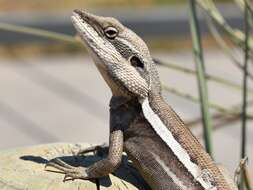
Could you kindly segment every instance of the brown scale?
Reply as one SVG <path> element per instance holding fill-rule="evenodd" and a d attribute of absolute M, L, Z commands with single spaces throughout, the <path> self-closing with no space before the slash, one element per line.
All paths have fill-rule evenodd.
<path fill-rule="evenodd" d="M 171 132 L 175 138 L 187 152 L 190 156 L 191 160 L 198 165 L 199 165 L 202 170 L 207 169 L 210 173 L 213 179 L 212 185 L 216 185 L 217 189 L 221 190 L 225 190 L 230 189 L 224 178 L 222 174 L 209 155 L 205 151 L 203 147 L 196 138 L 186 126 L 180 118 L 172 108 L 165 102 L 161 96 L 150 96 L 150 100 L 149 100 L 151 108 L 157 113 L 163 122 Z"/>
<path fill-rule="evenodd" d="M 74 25 L 82 39 L 91 51 L 95 64 L 111 90 L 113 95 L 110 105 L 110 138 L 109 153 L 107 157 L 86 168 L 71 166 L 58 159 L 54 162 L 49 162 L 47 165 L 60 169 L 68 179 L 87 179 L 100 177 L 106 175 L 116 169 L 121 160 L 123 146 L 128 155 L 133 162 L 135 166 L 142 175 L 153 190 L 176 190 L 183 186 L 187 189 L 196 190 L 203 189 L 174 154 L 170 148 L 156 133 L 153 128 L 144 117 L 142 111 L 141 106 L 137 99 L 149 97 L 150 106 L 161 119 L 171 132 L 175 138 L 188 153 L 192 160 L 203 170 L 207 170 L 210 175 L 215 177 L 214 182 L 218 190 L 229 189 L 221 173 L 212 160 L 204 150 L 198 141 L 184 125 L 182 121 L 178 116 L 166 103 L 161 96 L 161 87 L 158 73 L 148 49 L 144 41 L 132 31 L 113 18 L 96 16 L 76 9 L 72 19 Z M 121 50 L 112 44 L 123 43 Z M 130 48 L 127 56 L 122 52 Z M 106 32 L 109 27 L 113 35 Z M 136 57 L 132 61 L 132 56 Z M 203 180 L 207 176 L 202 176 Z M 133 51 L 132 55 L 128 54 Z M 113 43 L 114 39 L 118 39 Z"/>
<path fill-rule="evenodd" d="M 149 182 L 153 189 L 159 189 L 158 187 L 166 189 L 178 189 L 179 187 L 173 183 L 173 181 L 166 170 L 157 161 L 153 154 L 155 154 L 170 170 L 188 189 L 194 190 L 198 190 L 203 189 L 198 182 L 194 181 L 193 177 L 187 170 L 184 166 L 177 158 L 174 154 L 172 150 L 167 146 L 155 132 L 152 127 L 144 117 L 139 105 L 135 105 L 135 109 L 140 111 L 135 111 L 135 118 L 131 124 L 124 132 L 124 146 L 125 150 L 130 158 L 141 173 L 144 178 Z M 132 108 L 129 111 L 133 112 L 133 107 L 128 106 Z"/>

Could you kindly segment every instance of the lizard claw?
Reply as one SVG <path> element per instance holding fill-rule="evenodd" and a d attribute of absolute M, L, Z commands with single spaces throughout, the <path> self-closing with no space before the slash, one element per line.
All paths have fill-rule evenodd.
<path fill-rule="evenodd" d="M 63 181 L 64 182 L 71 180 L 74 181 L 75 178 L 71 176 L 71 175 L 67 173 L 68 174 L 65 174 Z"/>
<path fill-rule="evenodd" d="M 56 158 L 46 164 L 45 168 L 47 168 L 49 166 L 57 169 L 61 172 L 65 174 L 63 181 L 63 182 L 71 180 L 80 179 L 88 179 L 88 174 L 87 176 L 86 168 L 84 167 L 75 167 L 68 164 L 64 162 L 58 158 Z"/>

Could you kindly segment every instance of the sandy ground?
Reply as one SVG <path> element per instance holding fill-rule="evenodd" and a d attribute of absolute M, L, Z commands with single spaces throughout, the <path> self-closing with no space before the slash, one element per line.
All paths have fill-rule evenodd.
<path fill-rule="evenodd" d="M 31 145 L 42 143 L 57 142 L 83 142 L 100 143 L 107 142 L 108 138 L 109 118 L 108 104 L 111 96 L 109 89 L 97 71 L 90 58 L 85 56 L 58 56 L 54 57 L 44 57 L 24 59 L 0 59 L 0 150 L 15 147 Z M 228 167 L 233 172 L 239 160 L 240 134 L 241 121 L 237 120 L 227 124 L 222 128 L 215 131 L 213 137 L 215 159 Z M 221 76 L 234 82 L 240 84 L 241 78 L 241 72 L 218 50 L 210 50 L 206 53 L 207 67 L 207 71 L 217 76 Z M 197 87 L 195 78 L 191 76 L 167 69 L 159 68 L 162 82 L 170 87 L 176 87 L 182 91 L 197 95 Z M 228 88 L 213 82 L 209 82 L 210 100 L 225 107 L 237 105 L 241 102 L 241 91 Z M 176 96 L 170 93 L 164 92 L 166 99 L 186 122 L 199 118 L 200 114 L 198 105 Z M 174 62 L 188 68 L 194 68 L 192 56 L 191 52 L 182 52 L 178 51 L 169 53 L 156 52 L 153 56 L 169 61 Z M 247 149 L 250 160 L 251 169 L 253 169 L 253 138 L 253 133 L 252 122 L 248 122 L 248 145 Z M 249 100 L 253 97 L 249 95 Z M 253 111 L 250 107 L 248 111 Z M 213 109 L 211 113 L 216 113 Z M 252 82 L 249 86 L 253 87 Z M 194 132 L 198 133 L 198 129 Z"/>

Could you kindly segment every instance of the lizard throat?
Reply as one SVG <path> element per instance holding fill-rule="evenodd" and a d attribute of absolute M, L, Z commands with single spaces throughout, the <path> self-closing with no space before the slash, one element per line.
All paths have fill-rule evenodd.
<path fill-rule="evenodd" d="M 211 190 L 216 190 L 217 188 L 213 186 L 210 182 L 207 181 L 202 178 L 202 174 L 203 172 L 199 166 L 192 162 L 190 157 L 188 153 L 187 152 L 174 137 L 172 134 L 161 120 L 157 114 L 153 111 L 149 104 L 149 102 L 148 98 L 144 98 L 146 99 L 140 99 L 139 101 L 141 105 L 144 116 L 151 125 L 154 130 L 174 153 L 178 159 L 185 167 L 188 171 L 194 178 L 204 189 L 208 190 L 213 189 Z"/>

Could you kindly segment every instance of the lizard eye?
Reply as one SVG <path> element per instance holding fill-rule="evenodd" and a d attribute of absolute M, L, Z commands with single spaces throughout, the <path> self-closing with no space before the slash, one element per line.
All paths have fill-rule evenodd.
<path fill-rule="evenodd" d="M 138 57 L 134 56 L 132 57 L 131 57 L 130 61 L 132 66 L 136 68 L 139 68 L 144 69 L 144 65 L 142 61 L 141 63 L 141 61 Z"/>
<path fill-rule="evenodd" d="M 118 34 L 118 30 L 116 28 L 112 27 L 107 27 L 104 31 L 107 38 L 112 39 L 114 39 Z"/>

